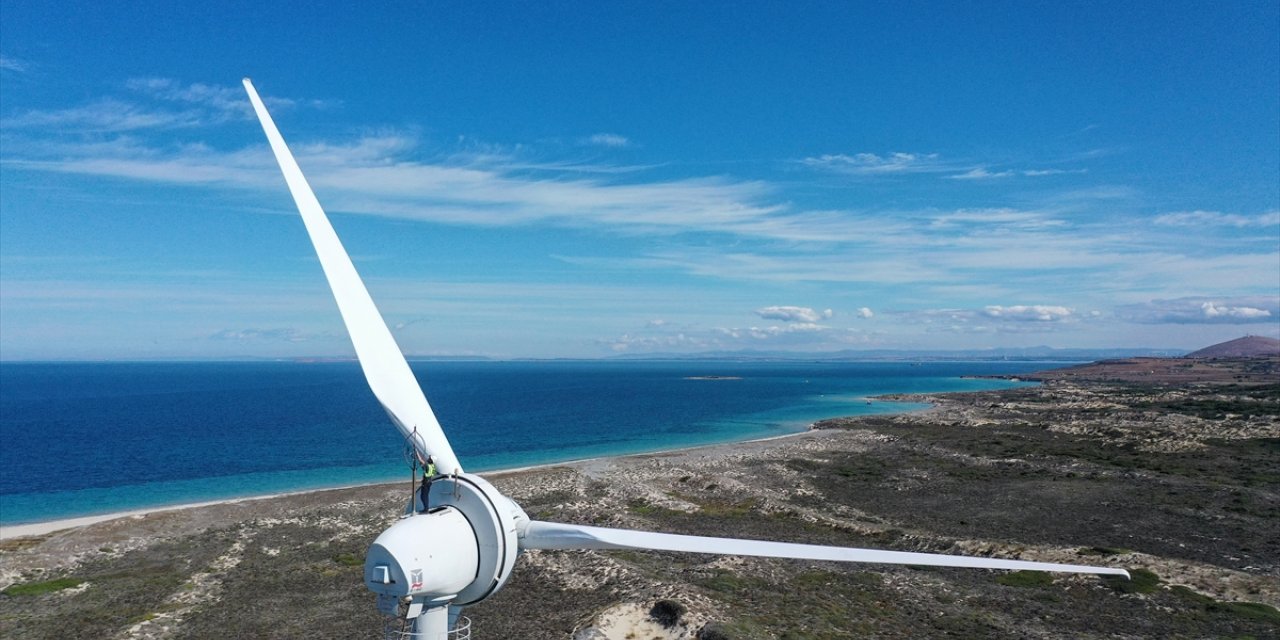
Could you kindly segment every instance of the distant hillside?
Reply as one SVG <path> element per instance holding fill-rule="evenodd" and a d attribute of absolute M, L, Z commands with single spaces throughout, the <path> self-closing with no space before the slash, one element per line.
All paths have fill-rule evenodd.
<path fill-rule="evenodd" d="M 1280 355 L 1280 340 L 1261 336 L 1246 336 L 1237 339 L 1210 346 L 1188 354 L 1184 357 L 1191 358 L 1228 358 L 1251 357 L 1274 355 Z"/>

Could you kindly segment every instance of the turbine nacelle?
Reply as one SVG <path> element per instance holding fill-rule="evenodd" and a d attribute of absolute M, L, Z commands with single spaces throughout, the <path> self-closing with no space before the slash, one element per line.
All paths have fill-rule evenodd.
<path fill-rule="evenodd" d="M 426 504 L 417 503 L 415 507 L 419 512 L 403 517 L 377 537 L 367 553 L 364 574 L 366 587 L 378 595 L 378 608 L 391 617 L 414 620 L 414 629 L 430 633 L 453 626 L 453 621 L 444 614 L 456 617 L 460 607 L 476 603 L 492 595 L 509 581 L 520 549 L 518 540 L 531 523 L 524 511 L 484 479 L 469 473 L 435 478 L 428 486 Z"/>
<path fill-rule="evenodd" d="M 418 514 L 402 519 L 380 534 L 368 550 L 364 570 L 366 586 L 380 596 L 411 597 L 432 600 L 450 600 L 476 580 L 480 553 L 476 535 L 466 517 L 457 508 L 443 507 L 428 513 Z"/>

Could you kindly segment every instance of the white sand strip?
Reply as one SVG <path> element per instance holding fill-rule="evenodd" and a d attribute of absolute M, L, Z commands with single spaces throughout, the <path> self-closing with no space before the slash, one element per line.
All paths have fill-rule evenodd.
<path fill-rule="evenodd" d="M 231 504 L 245 501 L 266 499 L 309 492 L 303 491 L 202 502 L 149 508 L 136 510 L 33 523 L 4 526 L 0 527 L 0 540 L 20 537 L 44 535 L 66 529 L 70 529 L 127 517 L 142 516 L 155 513 L 188 509 L 221 504 Z"/>

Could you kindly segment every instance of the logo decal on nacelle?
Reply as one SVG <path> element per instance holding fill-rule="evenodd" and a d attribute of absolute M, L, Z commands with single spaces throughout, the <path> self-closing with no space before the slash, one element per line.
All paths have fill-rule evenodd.
<path fill-rule="evenodd" d="M 411 578 L 410 591 L 421 589 L 423 586 L 423 571 L 420 569 L 411 570 Z"/>

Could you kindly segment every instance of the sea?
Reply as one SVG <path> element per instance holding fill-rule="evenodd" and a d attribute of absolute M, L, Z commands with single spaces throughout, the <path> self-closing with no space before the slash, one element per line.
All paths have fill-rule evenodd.
<path fill-rule="evenodd" d="M 0 363 L 0 526 L 277 493 L 410 479 L 402 439 L 373 397 L 356 362 Z M 1042 362 L 779 362 L 712 361 L 424 361 L 410 363 L 465 470 L 476 472 L 787 435 L 805 430 L 814 422 L 826 418 L 918 410 L 925 405 L 872 400 L 879 394 L 985 390 L 1019 383 L 965 376 L 1014 375 L 1062 365 Z"/>

